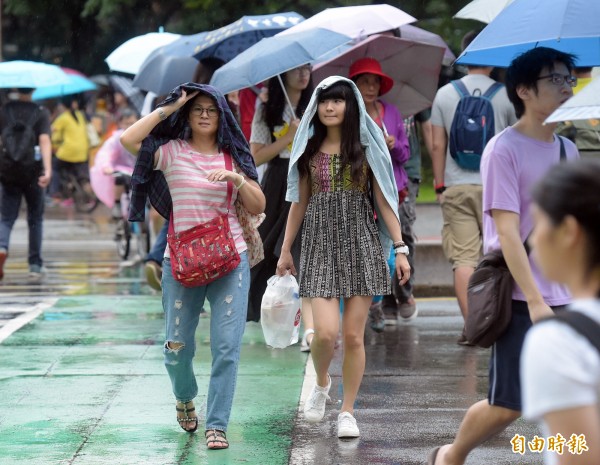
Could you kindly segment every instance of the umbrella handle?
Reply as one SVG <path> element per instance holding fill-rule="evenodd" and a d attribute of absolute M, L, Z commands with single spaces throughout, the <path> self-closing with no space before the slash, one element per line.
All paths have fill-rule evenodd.
<path fill-rule="evenodd" d="M 280 75 L 277 75 L 278 80 L 280 84 L 287 103 L 288 104 L 293 115 L 295 116 L 295 112 L 288 95 Z"/>

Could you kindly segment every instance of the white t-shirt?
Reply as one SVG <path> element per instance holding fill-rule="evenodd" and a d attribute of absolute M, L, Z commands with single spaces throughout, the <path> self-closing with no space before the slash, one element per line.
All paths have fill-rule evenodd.
<path fill-rule="evenodd" d="M 526 419 L 539 422 L 545 437 L 549 437 L 549 431 L 542 418 L 545 413 L 591 405 L 599 406 L 600 390 L 600 353 L 586 338 L 562 322 L 545 322 L 539 325 L 534 325 L 526 337 L 521 357 L 521 375 L 523 410 L 523 415 Z M 575 300 L 568 309 L 583 313 L 600 324 L 600 300 L 596 299 Z M 555 454 L 545 452 L 546 463 L 555 464 L 557 460 Z"/>
<path fill-rule="evenodd" d="M 479 172 L 465 170 L 459 167 L 450 155 L 449 142 L 450 130 L 456 109 L 460 100 L 460 95 L 450 82 L 438 90 L 433 103 L 430 124 L 444 128 L 448 137 L 444 182 L 446 186 L 450 186 L 466 184 L 482 184 Z M 507 95 L 506 89 L 502 88 L 492 98 L 494 113 L 495 135 L 510 125 L 514 124 L 517 120 L 514 108 Z M 469 92 L 473 93 L 475 89 L 480 89 L 483 95 L 496 81 L 487 76 L 478 74 L 470 74 L 461 79 Z"/>
<path fill-rule="evenodd" d="M 264 106 L 260 106 L 256 111 L 253 118 L 251 129 L 250 143 L 269 145 L 273 143 L 272 135 L 266 122 L 263 120 Z M 283 118 L 284 124 L 274 127 L 275 138 L 278 139 L 277 134 L 282 136 L 288 131 L 290 122 L 294 117 L 294 116 L 289 106 L 286 103 Z M 291 155 L 291 144 L 279 153 L 279 157 L 289 159 Z"/>

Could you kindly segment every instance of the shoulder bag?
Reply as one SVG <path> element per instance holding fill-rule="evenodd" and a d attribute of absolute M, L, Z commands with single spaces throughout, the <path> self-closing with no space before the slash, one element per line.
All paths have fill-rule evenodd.
<path fill-rule="evenodd" d="M 174 233 L 173 212 L 171 213 L 167 238 L 170 256 L 172 272 L 175 279 L 185 287 L 194 287 L 206 285 L 228 274 L 238 266 L 240 260 L 230 228 L 228 216 L 231 207 L 232 191 L 232 183 L 227 181 L 227 212 L 218 216 L 211 220 L 179 233 Z M 225 165 L 228 170 L 232 171 L 232 162 L 230 154 L 224 153 Z"/>

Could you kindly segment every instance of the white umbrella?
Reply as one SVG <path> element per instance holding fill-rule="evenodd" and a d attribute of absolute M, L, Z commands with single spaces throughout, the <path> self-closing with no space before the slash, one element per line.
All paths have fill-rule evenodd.
<path fill-rule="evenodd" d="M 564 103 L 549 116 L 544 123 L 552 123 L 566 121 L 593 119 L 600 118 L 600 77 L 593 80 L 576 95 Z"/>
<path fill-rule="evenodd" d="M 343 34 L 357 40 L 363 39 L 369 35 L 391 30 L 416 21 L 414 17 L 395 7 L 385 4 L 366 5 L 332 8 L 328 8 L 296 25 L 281 32 L 277 36 L 285 35 L 318 28 L 326 29 Z"/>
<path fill-rule="evenodd" d="M 155 32 L 138 36 L 128 40 L 115 49 L 105 60 L 111 71 L 116 71 L 131 74 L 137 74 L 146 58 L 155 50 L 176 40 L 182 35 L 163 32 L 153 33 Z"/>
<path fill-rule="evenodd" d="M 507 6 L 515 0 L 473 0 L 454 15 L 455 18 L 477 20 L 485 23 L 489 23 Z"/>

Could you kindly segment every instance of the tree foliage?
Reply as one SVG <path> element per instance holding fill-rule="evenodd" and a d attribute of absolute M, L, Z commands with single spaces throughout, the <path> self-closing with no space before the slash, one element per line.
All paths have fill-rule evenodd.
<path fill-rule="evenodd" d="M 234 21 L 243 15 L 272 13 L 281 11 L 296 11 L 307 18 L 327 7 L 346 6 L 379 2 L 347 0 L 342 2 L 338 0 L 247 0 L 242 2 L 233 0 L 3 0 L 3 59 L 32 59 L 60 64 L 78 69 L 87 74 L 103 73 L 108 71 L 104 60 L 113 49 L 131 37 L 158 30 L 161 26 L 170 32 L 189 34 L 215 29 Z M 452 15 L 470 0 L 403 0 L 387 2 L 402 9 L 419 20 L 416 25 L 441 35 L 455 52 L 459 51 L 461 37 L 468 30 L 481 25 L 475 22 L 452 19 Z"/>

